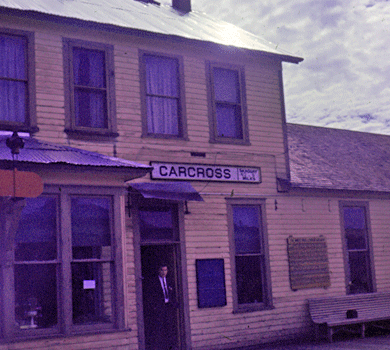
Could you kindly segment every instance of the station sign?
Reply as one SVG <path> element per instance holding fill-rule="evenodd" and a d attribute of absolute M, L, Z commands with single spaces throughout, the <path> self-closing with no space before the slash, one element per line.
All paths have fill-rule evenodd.
<path fill-rule="evenodd" d="M 177 180 L 200 181 L 215 181 L 230 182 L 253 183 L 261 183 L 261 173 L 260 168 L 256 167 L 236 166 L 215 165 L 203 164 L 181 163 L 152 162 L 149 164 L 154 167 L 151 173 L 151 178 L 157 180 L 165 179 L 166 180 Z"/>

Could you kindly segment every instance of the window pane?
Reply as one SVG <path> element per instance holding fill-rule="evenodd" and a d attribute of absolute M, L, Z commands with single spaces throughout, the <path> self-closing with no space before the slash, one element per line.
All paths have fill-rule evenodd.
<path fill-rule="evenodd" d="M 214 78 L 214 89 L 215 97 L 216 101 L 221 101 L 233 103 L 240 103 L 239 84 L 238 73 L 237 71 L 219 68 L 213 68 Z"/>
<path fill-rule="evenodd" d="M 179 134 L 178 113 L 178 101 L 175 99 L 170 99 L 158 97 L 153 97 L 147 96 L 147 116 L 148 132 L 155 134 L 162 134 L 177 135 Z"/>
<path fill-rule="evenodd" d="M 179 68 L 178 60 L 173 58 L 161 57 L 149 55 L 144 56 L 146 84 L 146 89 L 147 129 L 148 133 L 157 134 L 173 135 L 178 136 L 180 132 L 179 127 L 179 99 L 180 95 L 179 88 Z"/>
<path fill-rule="evenodd" d="M 362 207 L 344 207 L 344 221 L 345 231 L 347 242 L 347 250 L 360 249 L 367 249 L 367 244 L 366 240 L 367 236 L 365 214 L 365 209 Z"/>
<path fill-rule="evenodd" d="M 259 219 L 259 208 L 254 206 L 233 206 L 233 212 L 234 232 L 235 240 L 236 254 L 259 253 L 261 252 L 261 241 Z"/>
<path fill-rule="evenodd" d="M 238 304 L 243 304 L 252 303 L 263 302 L 263 294 L 262 273 L 261 264 L 262 264 L 260 256 L 236 256 L 236 276 Z"/>
<path fill-rule="evenodd" d="M 349 257 L 350 279 L 351 283 L 349 292 L 353 294 L 360 293 L 367 293 L 371 291 L 371 282 L 369 265 L 368 252 L 349 252 L 348 257 Z"/>
<path fill-rule="evenodd" d="M 172 213 L 172 209 L 167 209 L 165 210 L 160 210 L 152 211 L 142 210 L 139 212 L 140 220 L 141 240 L 173 240 L 174 236 Z"/>
<path fill-rule="evenodd" d="M 25 80 L 27 76 L 26 67 L 26 41 L 23 37 L 13 36 L 0 36 L 0 78 L 9 78 L 16 79 Z"/>
<path fill-rule="evenodd" d="M 241 116 L 240 111 L 236 105 L 233 105 L 217 103 L 216 106 L 217 135 L 220 137 L 241 138 L 243 137 L 242 130 L 241 120 Z"/>
<path fill-rule="evenodd" d="M 111 263 L 72 263 L 72 291 L 73 321 L 74 324 L 84 324 L 112 322 L 112 277 L 112 271 Z"/>
<path fill-rule="evenodd" d="M 146 68 L 146 88 L 147 94 L 163 96 L 170 97 L 179 97 L 178 70 L 178 62 L 176 59 L 156 56 L 145 55 L 144 60 Z"/>
<path fill-rule="evenodd" d="M 40 197 L 36 198 L 30 198 L 26 199 L 26 205 L 23 209 L 20 217 L 18 229 L 15 238 L 16 245 L 15 254 L 16 261 L 49 260 L 55 260 L 57 257 L 57 242 L 56 238 L 57 228 L 57 209 L 56 198 L 50 197 Z"/>
<path fill-rule="evenodd" d="M 0 120 L 11 122 L 25 123 L 26 119 L 26 99 L 27 95 L 26 46 L 27 44 L 25 38 L 16 36 L 10 36 L 4 35 L 0 37 Z M 17 79 L 23 81 L 11 81 L 7 79 Z"/>
<path fill-rule="evenodd" d="M 75 105 L 75 122 L 76 126 L 82 127 L 99 128 L 107 128 L 108 126 L 107 116 L 106 95 L 106 91 L 88 91 L 81 89 L 75 89 L 74 93 Z"/>
<path fill-rule="evenodd" d="M 73 63 L 74 79 L 75 85 L 87 86 L 91 87 L 100 88 L 106 88 L 105 67 L 105 52 L 103 51 L 84 49 L 86 48 L 73 48 Z"/>
<path fill-rule="evenodd" d="M 71 216 L 72 238 L 72 251 L 73 259 L 88 259 L 92 258 L 99 259 L 111 259 L 111 253 L 110 204 L 110 200 L 107 198 L 81 197 L 73 197 L 71 200 Z"/>
<path fill-rule="evenodd" d="M 25 82 L 10 81 L 4 80 L 0 80 L 0 120 L 12 122 L 17 122 L 21 123 L 25 122 L 26 116 L 26 103 L 27 87 Z"/>
<path fill-rule="evenodd" d="M 34 265 L 15 265 L 15 314 L 17 325 L 22 329 L 46 328 L 51 327 L 57 324 L 57 279 L 56 264 Z"/>

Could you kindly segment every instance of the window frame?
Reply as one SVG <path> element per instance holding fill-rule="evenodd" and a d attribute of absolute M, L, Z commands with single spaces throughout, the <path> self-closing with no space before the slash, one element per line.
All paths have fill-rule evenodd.
<path fill-rule="evenodd" d="M 123 304 L 124 306 L 124 297 L 122 249 L 122 227 L 120 219 L 122 211 L 121 205 L 122 197 L 126 192 L 122 189 L 106 187 L 102 188 L 89 188 L 81 186 L 63 186 L 59 190 L 58 186 L 46 186 L 42 196 L 57 198 L 56 207 L 57 225 L 57 245 L 58 249 L 56 262 L 57 270 L 57 324 L 49 328 L 25 329 L 18 329 L 12 326 L 15 322 L 15 287 L 0 289 L 0 302 L 5 308 L 8 304 L 7 317 L 0 315 L 0 325 L 3 324 L 0 340 L 26 339 L 42 337 L 59 336 L 66 336 L 85 333 L 92 333 L 119 330 L 123 330 L 125 326 Z M 71 254 L 72 250 L 71 229 L 71 199 L 75 197 L 90 197 L 110 198 L 110 206 L 111 251 L 113 263 L 111 284 L 112 323 L 79 324 L 73 324 L 72 305 L 72 268 L 71 264 L 74 260 Z M 4 285 L 13 284 L 15 263 L 14 258 L 9 257 L 8 261 L 13 260 L 9 263 L 5 262 L 0 268 L 0 274 L 3 278 Z"/>
<path fill-rule="evenodd" d="M 183 57 L 179 55 L 174 55 L 158 52 L 139 50 L 140 83 L 141 106 L 142 128 L 142 137 L 146 137 L 162 139 L 179 139 L 188 140 L 186 110 L 185 93 L 184 82 L 185 82 Z M 178 89 L 179 93 L 178 104 L 178 135 L 152 133 L 148 132 L 147 97 L 147 92 L 146 88 L 147 84 L 146 77 L 146 65 L 144 59 L 145 56 L 152 56 L 177 60 L 178 67 Z"/>
<path fill-rule="evenodd" d="M 14 130 L 25 132 L 34 133 L 38 131 L 36 115 L 36 93 L 35 70 L 35 40 L 34 33 L 29 31 L 9 29 L 10 28 L 0 28 L 0 35 L 21 37 L 25 39 L 26 43 L 26 82 L 27 86 L 26 93 L 26 105 L 25 120 L 23 123 L 0 120 L 0 130 L 14 131 Z"/>
<path fill-rule="evenodd" d="M 347 246 L 347 241 L 345 229 L 344 208 L 349 207 L 355 207 L 364 208 L 366 225 L 365 229 L 366 231 L 366 243 L 368 247 L 366 249 L 366 253 L 369 260 L 368 262 L 368 266 L 370 270 L 368 273 L 371 279 L 370 284 L 368 287 L 369 291 L 366 293 L 371 293 L 376 292 L 376 282 L 373 250 L 372 233 L 370 219 L 369 202 L 365 201 L 352 201 L 344 200 L 339 202 L 340 224 L 342 243 L 343 247 L 344 264 L 345 280 L 346 290 L 346 294 L 357 294 L 351 292 L 350 287 L 351 287 L 350 280 L 349 252 L 354 250 L 349 250 Z M 358 251 L 359 249 L 355 250 Z"/>
<path fill-rule="evenodd" d="M 264 199 L 226 198 L 229 240 L 231 265 L 231 271 L 233 302 L 233 313 L 239 313 L 250 312 L 273 309 L 273 305 L 270 270 L 270 265 L 266 216 L 266 200 Z M 233 217 L 233 207 L 249 206 L 259 208 L 259 215 L 258 217 L 262 236 L 260 236 L 260 240 L 262 247 L 262 252 L 259 253 L 262 257 L 264 264 L 260 267 L 262 270 L 262 279 L 264 298 L 263 302 L 240 304 L 238 302 L 237 280 L 236 269 L 236 254 L 235 237 Z"/>
<path fill-rule="evenodd" d="M 75 138 L 110 139 L 120 136 L 117 131 L 116 112 L 115 87 L 114 51 L 115 46 L 96 42 L 91 42 L 75 39 L 63 38 L 64 81 L 65 83 L 65 131 L 69 137 Z M 80 126 L 76 126 L 75 120 L 76 116 L 75 105 L 75 88 L 73 72 L 73 48 L 79 48 L 89 50 L 95 50 L 104 52 L 105 61 L 106 99 L 107 128 L 99 128 Z"/>
<path fill-rule="evenodd" d="M 207 86 L 209 118 L 210 139 L 210 143 L 233 144 L 250 145 L 247 109 L 246 94 L 245 71 L 245 67 L 237 65 L 207 61 L 206 64 L 206 76 Z M 240 120 L 242 131 L 242 138 L 222 137 L 218 135 L 216 111 L 216 104 L 214 82 L 213 68 L 218 68 L 237 72 L 239 87 L 240 104 L 239 102 L 241 118 Z"/>

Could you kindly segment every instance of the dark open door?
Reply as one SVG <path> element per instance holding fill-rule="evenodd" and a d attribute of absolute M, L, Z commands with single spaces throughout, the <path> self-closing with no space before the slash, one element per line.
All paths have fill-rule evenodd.
<path fill-rule="evenodd" d="M 182 324 L 180 321 L 183 317 L 182 310 L 182 303 L 180 245 L 180 240 L 178 220 L 178 206 L 167 202 L 151 200 L 146 202 L 138 208 L 140 239 L 140 248 L 142 283 L 142 291 L 144 340 L 145 350 L 174 350 L 185 349 Z M 169 283 L 169 307 L 164 306 L 164 312 L 170 316 L 163 316 L 160 306 L 158 293 L 162 291 L 158 277 L 158 270 L 161 265 L 166 265 L 168 269 L 167 279 Z"/>

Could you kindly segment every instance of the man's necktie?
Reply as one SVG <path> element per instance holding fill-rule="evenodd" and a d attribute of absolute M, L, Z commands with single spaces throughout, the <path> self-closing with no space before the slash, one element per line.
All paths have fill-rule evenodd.
<path fill-rule="evenodd" d="M 164 277 L 163 282 L 163 287 L 164 297 L 165 299 L 169 299 L 167 286 L 166 284 L 166 280 Z"/>

